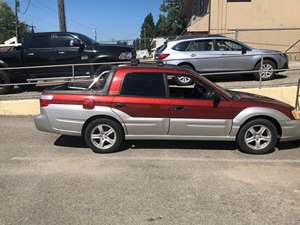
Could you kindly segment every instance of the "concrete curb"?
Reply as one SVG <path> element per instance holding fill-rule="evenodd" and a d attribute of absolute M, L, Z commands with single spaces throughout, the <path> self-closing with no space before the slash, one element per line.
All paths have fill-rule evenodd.
<path fill-rule="evenodd" d="M 6 100 L 0 101 L 0 115 L 22 116 L 35 115 L 40 114 L 39 105 L 39 100 L 37 99 L 25 100 Z M 259 89 L 258 88 L 236 89 L 234 90 L 241 91 L 261 95 L 273 98 L 289 104 L 295 106 L 297 86 L 291 86 L 289 87 L 271 87 Z"/>

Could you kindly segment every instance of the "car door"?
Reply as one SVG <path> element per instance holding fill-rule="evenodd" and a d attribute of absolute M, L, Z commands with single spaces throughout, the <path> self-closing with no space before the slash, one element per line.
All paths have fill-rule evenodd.
<path fill-rule="evenodd" d="M 204 82 L 194 77 L 191 77 L 195 83 L 194 86 L 184 87 L 175 85 L 171 83 L 169 84 L 170 110 L 170 128 L 169 135 L 182 136 L 188 136 L 197 138 L 206 137 L 224 137 L 228 135 L 230 131 L 232 123 L 232 119 L 236 113 L 236 110 L 224 96 Z M 219 101 L 214 100 L 215 96 L 220 96 Z M 179 74 L 167 75 L 170 76 L 182 76 Z"/>
<path fill-rule="evenodd" d="M 70 34 L 66 33 L 58 33 L 56 34 L 51 36 L 51 42 L 56 51 L 56 63 L 59 64 L 65 65 L 72 64 L 82 64 L 87 63 L 89 59 L 87 55 L 85 57 L 84 52 L 84 47 L 80 40 L 76 37 Z M 74 69 L 74 74 L 75 76 L 79 76 L 90 75 L 89 70 L 90 66 L 75 66 Z M 73 70 L 71 66 L 66 66 L 68 67 L 63 67 L 57 68 L 57 71 L 56 71 L 59 76 L 72 76 L 73 74 Z"/>
<path fill-rule="evenodd" d="M 39 34 L 33 34 L 26 40 L 25 41 L 25 45 L 23 58 L 24 60 L 24 65 L 28 67 L 37 66 L 47 66 L 56 64 L 56 52 L 55 48 L 52 47 L 50 38 L 51 38 L 49 33 L 43 33 Z M 29 68 L 31 69 L 27 69 L 27 73 L 28 73 L 30 78 L 38 78 L 55 76 L 55 69 L 53 68 Z"/>
<path fill-rule="evenodd" d="M 112 106 L 114 111 L 122 120 L 126 128 L 129 135 L 139 136 L 142 135 L 154 135 L 154 136 L 167 134 L 169 127 L 169 100 L 166 96 L 166 88 L 163 74 L 159 73 L 136 72 L 127 74 L 126 75 L 123 81 L 119 96 L 114 97 Z"/>
<path fill-rule="evenodd" d="M 214 48 L 214 44 L 213 40 L 209 39 L 206 39 L 202 40 L 198 40 L 190 41 L 190 43 L 186 50 L 186 54 L 188 54 L 189 59 L 195 67 L 196 70 L 200 72 L 207 72 L 218 71 L 222 70 L 222 68 L 219 63 L 220 57 L 222 56 L 222 52 L 216 51 Z"/>
<path fill-rule="evenodd" d="M 222 58 L 220 58 L 219 62 L 222 67 L 224 71 L 232 71 L 249 70 L 253 70 L 255 65 L 253 65 L 253 61 L 252 58 L 251 53 L 247 47 L 240 44 L 231 40 L 225 39 L 218 39 L 216 40 L 215 41 L 215 47 L 216 51 L 220 52 L 222 56 Z"/>

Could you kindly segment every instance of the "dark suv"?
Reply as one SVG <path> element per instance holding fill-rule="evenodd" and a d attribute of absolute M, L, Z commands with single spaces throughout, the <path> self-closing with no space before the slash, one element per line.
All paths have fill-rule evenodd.
<path fill-rule="evenodd" d="M 25 67 L 70 64 L 77 64 L 125 61 L 131 60 L 134 55 L 133 49 L 129 46 L 109 45 L 100 44 L 88 37 L 82 34 L 68 32 L 64 33 L 60 32 L 48 32 L 44 33 L 32 33 L 25 36 L 22 46 L 0 48 L 0 68 L 15 67 Z M 35 78 L 56 77 L 71 76 L 73 72 L 71 66 L 66 67 L 34 68 L 15 70 L 0 71 L 0 84 L 25 82 L 29 79 Z M 76 66 L 74 71 L 75 75 L 93 75 L 97 70 L 97 73 L 106 69 L 108 69 L 108 65 L 89 66 Z M 7 87 L 0 87 L 0 94 L 7 93 L 10 89 Z"/>

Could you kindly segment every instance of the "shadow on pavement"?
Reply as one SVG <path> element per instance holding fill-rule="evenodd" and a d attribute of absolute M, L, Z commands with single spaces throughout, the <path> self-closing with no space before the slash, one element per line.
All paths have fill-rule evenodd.
<path fill-rule="evenodd" d="M 152 141 L 148 140 L 144 141 L 138 140 L 136 141 L 127 141 L 122 145 L 122 150 L 126 150 L 130 148 L 137 149 L 151 149 L 155 150 L 164 149 L 170 149 L 203 150 L 236 150 L 237 148 L 234 142 L 210 141 L 166 141 L 158 140 Z M 88 148 L 84 141 L 81 137 L 66 136 L 62 135 L 56 140 L 54 144 L 55 146 L 77 148 Z M 288 150 L 298 148 L 300 147 L 300 141 L 294 141 L 292 142 L 284 142 L 278 144 L 278 150 Z"/>
<path fill-rule="evenodd" d="M 205 77 L 214 82 L 225 82 L 242 81 L 255 81 L 255 79 L 253 75 L 249 74 L 227 74 L 225 75 L 215 75 L 207 76 Z M 277 74 L 274 79 L 275 80 L 279 79 L 283 79 L 287 78 L 287 76 L 282 74 Z"/>

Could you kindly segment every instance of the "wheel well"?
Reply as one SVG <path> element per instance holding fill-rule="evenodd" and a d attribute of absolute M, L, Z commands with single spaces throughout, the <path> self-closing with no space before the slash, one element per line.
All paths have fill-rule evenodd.
<path fill-rule="evenodd" d="M 195 69 L 195 67 L 190 63 L 185 62 L 178 64 L 179 67 L 185 65 L 189 66 L 193 68 L 194 71 Z"/>
<path fill-rule="evenodd" d="M 279 136 L 283 135 L 282 134 L 282 130 L 280 125 L 278 121 L 275 119 L 271 117 L 267 116 L 262 116 L 263 115 L 259 116 L 255 116 L 248 119 L 242 124 L 240 128 L 244 126 L 247 123 L 256 119 L 264 119 L 268 120 L 274 124 L 278 132 Z"/>
<path fill-rule="evenodd" d="M 110 116 L 102 115 L 98 115 L 90 117 L 88 120 L 86 120 L 83 126 L 81 131 L 81 135 L 83 136 L 86 128 L 88 124 L 92 121 L 93 121 L 97 119 L 107 119 L 112 120 L 119 124 L 121 127 L 125 135 L 125 131 L 124 128 L 120 122 L 116 119 Z"/>
<path fill-rule="evenodd" d="M 273 58 L 265 57 L 267 58 L 263 58 L 263 60 L 267 60 L 272 61 L 275 65 L 276 68 L 275 69 L 279 68 L 278 67 L 277 63 Z M 256 69 L 257 65 L 261 63 L 261 59 L 256 63 L 255 67 Z"/>

